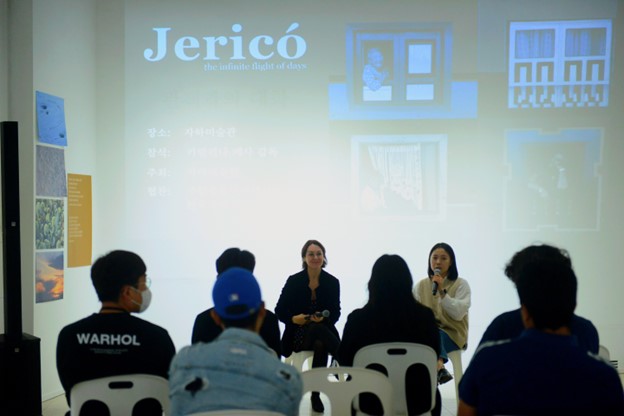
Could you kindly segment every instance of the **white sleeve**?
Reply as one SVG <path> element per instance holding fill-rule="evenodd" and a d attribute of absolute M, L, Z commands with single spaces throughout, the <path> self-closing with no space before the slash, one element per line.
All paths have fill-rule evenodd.
<path fill-rule="evenodd" d="M 418 302 L 422 302 L 421 301 L 418 291 L 419 293 L 419 287 L 420 283 L 421 282 L 417 283 L 413 290 L 413 295 Z"/>
<path fill-rule="evenodd" d="M 458 278 L 457 284 L 458 286 L 454 299 L 448 293 L 440 302 L 443 308 L 448 314 L 452 318 L 459 321 L 466 316 L 471 305 L 471 294 L 468 282 L 464 279 Z"/>

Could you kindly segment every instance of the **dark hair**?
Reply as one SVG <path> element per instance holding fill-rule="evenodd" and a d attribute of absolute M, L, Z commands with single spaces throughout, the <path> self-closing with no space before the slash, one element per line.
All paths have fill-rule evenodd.
<path fill-rule="evenodd" d="M 302 263 L 302 267 L 303 269 L 307 269 L 307 265 L 304 259 L 305 259 L 307 251 L 310 245 L 316 245 L 320 247 L 323 254 L 323 263 L 322 268 L 324 268 L 327 264 L 327 262 L 326 251 L 323 245 L 317 240 L 308 240 L 303 246 L 301 251 Z"/>
<path fill-rule="evenodd" d="M 427 275 L 429 276 L 433 276 L 434 272 L 431 267 L 431 255 L 436 249 L 441 248 L 447 252 L 450 258 L 451 262 L 446 278 L 449 280 L 453 281 L 457 279 L 459 275 L 456 260 L 455 254 L 452 248 L 448 243 L 441 242 L 434 245 L 431 249 L 428 256 L 427 261 L 428 266 Z"/>
<path fill-rule="evenodd" d="M 97 294 L 100 301 L 118 301 L 122 289 L 126 284 L 137 288 L 139 277 L 146 274 L 146 266 L 142 259 L 136 254 L 130 251 L 116 250 L 108 253 L 98 258 L 93 264 L 91 268 L 91 279 Z"/>
<path fill-rule="evenodd" d="M 577 279 L 572 268 L 563 262 L 558 261 L 552 262 L 543 258 L 525 263 L 514 272 L 516 277 L 515 281 L 521 304 L 526 308 L 534 322 L 535 328 L 540 330 L 547 329 L 555 330 L 568 325 L 573 315 L 576 305 Z"/>
<path fill-rule="evenodd" d="M 234 320 L 235 319 L 225 319 L 221 317 L 221 321 L 226 328 L 232 327 L 246 329 L 252 328 L 255 324 L 259 313 L 259 310 L 252 314 L 243 318 Z"/>
<path fill-rule="evenodd" d="M 253 254 L 246 250 L 241 250 L 238 248 L 228 248 L 216 259 L 216 269 L 218 274 L 219 274 L 232 267 L 240 267 L 253 272 L 255 265 L 255 258 Z"/>
<path fill-rule="evenodd" d="M 364 308 L 372 311 L 372 317 L 369 326 L 371 334 L 387 333 L 402 334 L 408 338 L 410 334 L 427 334 L 429 322 L 423 319 L 422 309 L 429 309 L 420 304 L 414 297 L 412 292 L 413 286 L 413 281 L 411 273 L 407 264 L 401 256 L 394 254 L 384 254 L 374 263 L 368 285 L 369 299 Z M 433 313 L 429 310 L 431 317 L 431 324 L 433 324 Z"/>
<path fill-rule="evenodd" d="M 412 293 L 413 280 L 408 266 L 404 259 L 398 255 L 385 254 L 377 260 L 373 266 L 371 275 L 368 285 L 369 297 L 368 304 L 381 311 L 385 311 L 384 315 L 391 316 L 393 312 L 404 308 L 406 303 L 413 303 L 415 300 Z"/>
<path fill-rule="evenodd" d="M 517 272 L 526 263 L 538 261 L 559 262 L 568 267 L 572 267 L 571 260 L 567 251 L 563 249 L 549 245 L 544 244 L 542 245 L 531 245 L 517 252 L 505 266 L 504 272 L 507 277 L 515 283 L 517 283 Z"/>

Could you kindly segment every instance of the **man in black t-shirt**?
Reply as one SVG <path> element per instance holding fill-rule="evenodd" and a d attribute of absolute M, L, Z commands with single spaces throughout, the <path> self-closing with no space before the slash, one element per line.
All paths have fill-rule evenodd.
<path fill-rule="evenodd" d="M 170 362 L 176 351 L 167 330 L 130 314 L 143 312 L 151 301 L 150 282 L 146 275 L 146 266 L 142 259 L 135 253 L 117 250 L 100 257 L 91 267 L 91 279 L 102 305 L 99 312 L 64 327 L 59 334 L 56 354 L 58 374 L 69 403 L 71 389 L 77 383 L 88 380 L 117 375 L 144 373 L 167 378 Z"/>

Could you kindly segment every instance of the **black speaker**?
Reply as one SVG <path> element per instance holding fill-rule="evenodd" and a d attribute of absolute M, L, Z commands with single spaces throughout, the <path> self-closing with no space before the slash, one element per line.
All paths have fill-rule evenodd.
<path fill-rule="evenodd" d="M 1 122 L 0 127 L 2 216 L 4 295 L 4 312 L 5 334 L 0 334 L 0 415 L 42 416 L 41 395 L 40 339 L 31 335 L 22 333 L 21 270 L 19 200 L 19 174 L 18 129 L 17 122 Z"/>
<path fill-rule="evenodd" d="M 21 271 L 20 238 L 19 171 L 18 136 L 17 122 L 0 122 L 2 185 L 2 213 L 4 290 L 5 297 L 4 312 L 5 334 L 7 338 L 21 339 L 22 332 Z"/>
<path fill-rule="evenodd" d="M 42 416 L 40 359 L 40 339 L 28 334 L 23 334 L 21 339 L 7 338 L 4 334 L 0 334 L 0 415 Z"/>

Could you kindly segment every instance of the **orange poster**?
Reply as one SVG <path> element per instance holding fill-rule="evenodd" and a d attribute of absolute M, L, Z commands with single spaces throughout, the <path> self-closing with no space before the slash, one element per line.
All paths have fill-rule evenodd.
<path fill-rule="evenodd" d="M 91 264 L 92 252 L 92 185 L 91 176 L 75 174 L 68 174 L 67 182 L 68 192 L 68 220 L 67 267 L 74 267 L 87 266 Z"/>

